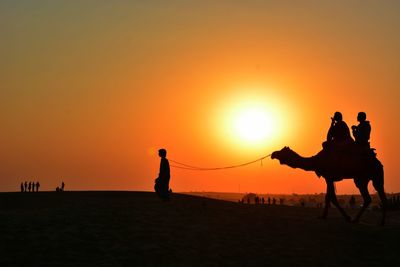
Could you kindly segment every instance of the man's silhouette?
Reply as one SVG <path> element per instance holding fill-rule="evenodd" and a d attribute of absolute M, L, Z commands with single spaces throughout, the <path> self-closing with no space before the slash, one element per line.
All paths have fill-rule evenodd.
<path fill-rule="evenodd" d="M 346 145 L 353 142 L 353 140 L 351 137 L 349 128 L 345 122 L 343 120 L 342 114 L 339 112 L 335 112 L 333 118 L 331 118 L 331 125 L 328 131 L 327 136 L 327 141 L 323 143 L 323 148 L 329 150 L 333 148 L 338 148 L 338 147 L 342 148 L 346 147 Z"/>
<path fill-rule="evenodd" d="M 27 187 L 28 185 L 26 180 L 24 183 L 24 192 L 27 192 Z"/>
<path fill-rule="evenodd" d="M 157 194 L 164 200 L 169 200 L 170 198 L 169 184 L 170 178 L 170 169 L 169 162 L 166 157 L 167 153 L 168 152 L 164 149 L 159 149 L 158 154 L 161 159 L 160 164 L 159 176 L 156 178 L 154 187 Z"/>
<path fill-rule="evenodd" d="M 24 186 L 23 182 L 21 182 L 20 187 L 21 192 L 24 192 Z"/>
<path fill-rule="evenodd" d="M 63 192 L 64 190 L 65 184 L 62 180 L 62 182 L 60 190 L 61 191 Z"/>
<path fill-rule="evenodd" d="M 369 147 L 369 142 L 371 130 L 370 122 L 366 120 L 366 113 L 364 112 L 359 112 L 357 117 L 357 121 L 360 123 L 357 126 L 355 125 L 352 126 L 352 132 L 355 139 L 356 144 L 360 145 L 364 147 Z"/>
<path fill-rule="evenodd" d="M 31 192 L 31 188 L 32 184 L 33 183 L 29 182 L 28 187 L 28 192 Z"/>
<path fill-rule="evenodd" d="M 32 192 L 35 192 L 35 182 L 32 182 Z"/>
<path fill-rule="evenodd" d="M 327 141 L 330 142 L 349 142 L 353 141 L 350 135 L 349 127 L 347 125 L 343 120 L 342 114 L 339 112 L 335 112 L 334 116 L 331 120 L 331 125 L 328 131 L 327 137 Z"/>
<path fill-rule="evenodd" d="M 40 183 L 37 181 L 36 186 L 36 192 L 39 192 Z"/>

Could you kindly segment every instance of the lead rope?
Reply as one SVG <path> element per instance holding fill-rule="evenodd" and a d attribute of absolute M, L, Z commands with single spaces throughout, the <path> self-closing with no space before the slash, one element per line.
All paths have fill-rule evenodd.
<path fill-rule="evenodd" d="M 260 161 L 261 166 L 263 166 L 263 164 L 262 160 L 266 158 L 271 156 L 271 154 L 269 154 L 254 160 L 240 164 L 222 167 L 199 167 L 176 161 L 169 159 L 169 161 L 179 165 L 170 165 L 171 167 L 181 169 L 197 171 L 203 171 L 220 170 L 236 168 L 241 167 L 255 163 L 259 161 Z"/>

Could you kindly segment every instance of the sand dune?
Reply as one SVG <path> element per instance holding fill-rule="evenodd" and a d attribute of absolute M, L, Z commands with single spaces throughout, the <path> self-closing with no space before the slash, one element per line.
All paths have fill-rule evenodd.
<path fill-rule="evenodd" d="M 312 208 L 246 205 L 174 193 L 172 202 L 162 202 L 151 192 L 72 192 L 56 193 L 45 192 L 36 194 L 0 193 L 0 266 L 216 266 L 355 266 L 399 266 L 398 245 L 400 241 L 400 212 L 389 212 L 387 227 L 376 226 L 380 213 L 370 210 L 359 225 L 345 223 L 336 210 L 332 208 L 330 218 L 326 221 L 317 219 L 319 210 Z"/>

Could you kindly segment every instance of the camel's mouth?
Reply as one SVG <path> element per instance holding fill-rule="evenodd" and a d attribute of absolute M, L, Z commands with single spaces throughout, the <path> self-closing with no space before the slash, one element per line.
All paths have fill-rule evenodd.
<path fill-rule="evenodd" d="M 271 154 L 271 159 L 277 159 L 277 152 L 276 151 Z"/>

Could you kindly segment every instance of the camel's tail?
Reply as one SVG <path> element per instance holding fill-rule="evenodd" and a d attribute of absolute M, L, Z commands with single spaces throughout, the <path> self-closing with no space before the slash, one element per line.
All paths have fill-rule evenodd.
<path fill-rule="evenodd" d="M 375 166 L 374 176 L 372 179 L 373 185 L 376 191 L 377 190 L 379 192 L 384 192 L 384 171 L 383 166 L 379 160 L 375 158 L 374 166 Z"/>

